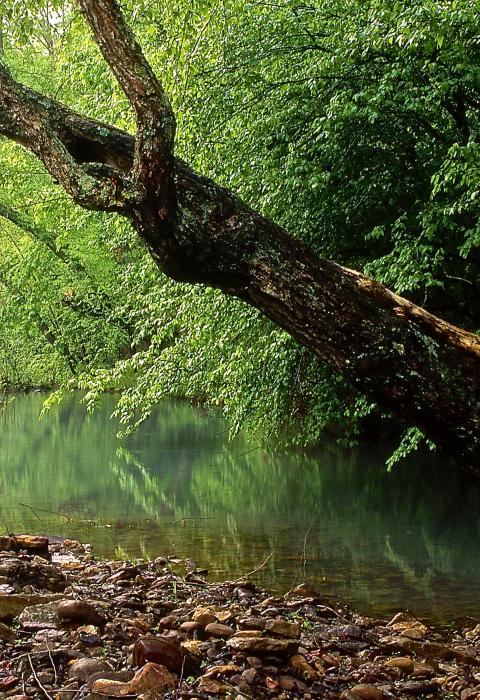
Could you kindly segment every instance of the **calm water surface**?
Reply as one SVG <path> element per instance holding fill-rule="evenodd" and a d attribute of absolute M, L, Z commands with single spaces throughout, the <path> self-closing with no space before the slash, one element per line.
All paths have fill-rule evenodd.
<path fill-rule="evenodd" d="M 238 577 L 259 565 L 272 552 L 272 557 L 254 579 L 257 583 L 283 592 L 304 579 L 327 595 L 345 600 L 364 611 L 388 614 L 405 606 L 425 618 L 445 621 L 463 615 L 480 616 L 480 489 L 433 454 L 415 456 L 388 474 L 383 463 L 388 450 L 373 444 L 355 452 L 328 448 L 306 456 L 302 453 L 273 454 L 241 441 L 228 442 L 223 417 L 179 402 L 166 402 L 134 436 L 121 441 L 116 438 L 116 426 L 109 418 L 116 400 L 110 395 L 92 418 L 73 396 L 39 422 L 38 417 L 44 397 L 38 393 L 17 397 L 0 411 L 0 530 L 62 535 L 93 543 L 98 557 L 138 558 L 172 554 L 191 558 L 210 571 L 210 580 Z"/>

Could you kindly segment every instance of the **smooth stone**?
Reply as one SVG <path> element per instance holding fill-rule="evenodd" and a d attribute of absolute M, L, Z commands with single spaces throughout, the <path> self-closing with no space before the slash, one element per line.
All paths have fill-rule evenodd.
<path fill-rule="evenodd" d="M 210 636 L 217 638 L 229 638 L 234 634 L 234 630 L 230 626 L 218 623 L 211 623 L 205 626 L 205 632 Z"/>
<path fill-rule="evenodd" d="M 152 663 L 147 663 L 144 667 L 137 672 L 132 680 L 129 684 L 130 691 L 136 694 L 144 693 L 148 692 L 150 698 L 156 697 L 163 698 L 165 690 L 175 688 L 175 682 L 173 676 L 166 667 Z"/>
<path fill-rule="evenodd" d="M 74 678 L 80 681 L 85 682 L 94 674 L 101 672 L 110 672 L 111 670 L 110 666 L 103 659 L 97 658 L 91 658 L 88 657 L 75 660 L 68 670 L 68 677 L 73 679 Z"/>
<path fill-rule="evenodd" d="M 380 689 L 374 686 L 363 684 L 358 684 L 350 689 L 349 691 L 344 691 L 340 697 L 341 699 L 344 697 L 344 693 L 348 693 L 345 695 L 345 699 L 352 698 L 356 700 L 385 700 L 386 696 L 384 692 Z"/>
<path fill-rule="evenodd" d="M 133 661 L 135 666 L 141 666 L 147 662 L 152 662 L 164 666 L 170 671 L 177 673 L 181 673 L 183 668 L 185 671 L 190 670 L 198 665 L 199 660 L 177 641 L 168 637 L 142 637 L 135 642 L 133 649 Z"/>
<path fill-rule="evenodd" d="M 204 675 L 204 677 L 210 677 L 216 675 L 224 675 L 241 671 L 241 667 L 235 664 L 227 664 L 223 665 L 219 665 L 209 668 L 207 672 Z"/>
<path fill-rule="evenodd" d="M 409 657 L 394 657 L 384 662 L 384 667 L 389 668 L 394 668 L 400 670 L 402 673 L 409 674 L 413 671 L 414 664 L 413 660 Z"/>
<path fill-rule="evenodd" d="M 79 600 L 61 600 L 58 605 L 58 616 L 63 619 L 74 622 L 86 623 L 96 626 L 101 626 L 105 625 L 106 617 L 98 612 L 92 604 L 87 601 Z"/>

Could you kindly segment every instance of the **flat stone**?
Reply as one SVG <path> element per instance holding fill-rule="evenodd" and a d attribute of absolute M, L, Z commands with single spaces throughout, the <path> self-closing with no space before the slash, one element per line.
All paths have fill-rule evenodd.
<path fill-rule="evenodd" d="M 17 594 L 1 595 L 0 593 L 0 620 L 11 619 L 18 616 L 27 607 L 47 603 L 61 599 L 62 595 L 48 594 Z"/>
<path fill-rule="evenodd" d="M 31 557 L 10 556 L 0 558 L 0 577 L 3 577 L 14 586 L 16 591 L 20 591 L 25 585 L 31 585 L 38 589 L 46 591 L 57 592 L 63 591 L 67 585 L 65 576 L 57 567 L 47 563 L 42 559 L 38 557 L 29 558 Z"/>
<path fill-rule="evenodd" d="M 92 693 L 110 697 L 124 697 L 132 694 L 128 683 L 115 680 L 103 679 L 97 679 L 92 685 Z"/>
<path fill-rule="evenodd" d="M 251 636 L 237 637 L 234 636 L 227 640 L 226 645 L 235 651 L 240 651 L 255 654 L 276 654 L 280 655 L 293 654 L 298 650 L 298 641 L 280 638 L 264 637 L 249 637 Z"/>
<path fill-rule="evenodd" d="M 223 683 L 212 678 L 203 676 L 199 680 L 196 688 L 199 693 L 212 694 L 225 695 L 231 692 L 232 687 Z"/>
<path fill-rule="evenodd" d="M 230 626 L 218 623 L 211 623 L 205 626 L 205 633 L 216 638 L 229 638 L 234 634 L 234 630 Z"/>
<path fill-rule="evenodd" d="M 232 673 L 237 673 L 241 671 L 241 667 L 235 664 L 226 664 L 224 665 L 218 665 L 208 669 L 208 670 L 203 677 L 207 678 L 216 675 L 226 675 Z"/>
<path fill-rule="evenodd" d="M 19 620 L 22 626 L 25 630 L 34 631 L 52 629 L 56 629 L 60 622 L 57 612 L 58 604 L 57 600 L 50 602 L 26 607 L 19 616 Z"/>

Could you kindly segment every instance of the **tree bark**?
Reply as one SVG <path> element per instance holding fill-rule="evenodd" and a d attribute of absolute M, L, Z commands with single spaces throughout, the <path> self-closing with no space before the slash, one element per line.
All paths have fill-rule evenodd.
<path fill-rule="evenodd" d="M 196 173 L 173 155 L 175 121 L 167 97 L 123 19 L 116 0 L 77 0 L 100 48 L 136 113 L 137 137 L 78 114 L 55 101 L 17 83 L 4 64 L 0 64 L 0 132 L 34 152 L 75 202 L 89 209 L 114 211 L 129 218 L 163 272 L 176 280 L 214 286 L 253 305 L 328 364 L 345 375 L 354 387 L 410 424 L 414 424 L 463 467 L 480 475 L 480 338 L 434 316 L 357 271 L 350 270 L 317 256 L 313 251 L 272 222 L 252 210 L 235 195 Z"/>

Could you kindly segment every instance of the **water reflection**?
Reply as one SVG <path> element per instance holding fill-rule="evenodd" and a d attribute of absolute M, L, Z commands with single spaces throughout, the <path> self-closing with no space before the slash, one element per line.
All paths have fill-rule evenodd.
<path fill-rule="evenodd" d="M 425 616 L 444 619 L 463 614 L 480 615 L 479 584 L 480 489 L 430 454 L 417 456 L 387 475 L 378 446 L 343 453 L 331 448 L 309 456 L 298 454 L 278 455 L 255 449 L 241 441 L 227 443 L 223 418 L 180 402 L 167 402 L 136 435 L 120 442 L 115 437 L 116 427 L 109 419 L 115 399 L 109 396 L 94 417 L 89 417 L 73 397 L 39 422 L 42 395 L 19 396 L 0 413 L 0 522 L 4 529 L 62 535 L 93 542 L 98 556 L 154 557 L 165 553 L 191 557 L 210 570 L 212 578 L 236 577 L 254 568 L 272 552 L 268 565 L 257 574 L 256 581 L 283 591 L 304 578 L 329 595 L 345 599 L 367 611 L 374 609 L 388 612 L 405 606 Z"/>

